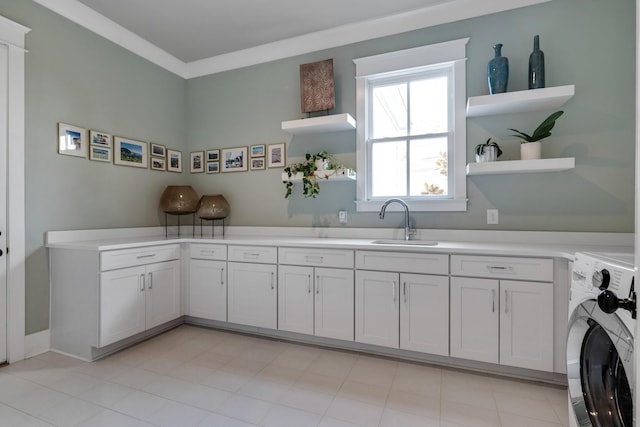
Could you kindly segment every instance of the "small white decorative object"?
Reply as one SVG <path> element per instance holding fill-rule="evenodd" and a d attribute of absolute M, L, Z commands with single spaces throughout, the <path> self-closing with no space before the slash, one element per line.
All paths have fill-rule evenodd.
<path fill-rule="evenodd" d="M 532 160 L 541 158 L 541 147 L 542 145 L 540 141 L 534 142 L 520 143 L 521 151 L 521 160 Z"/>

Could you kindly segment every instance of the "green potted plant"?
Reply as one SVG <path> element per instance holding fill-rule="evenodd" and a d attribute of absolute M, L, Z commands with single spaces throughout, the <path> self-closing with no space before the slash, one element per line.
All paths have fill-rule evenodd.
<path fill-rule="evenodd" d="M 561 110 L 553 113 L 544 120 L 534 131 L 531 135 L 512 128 L 507 129 L 517 133 L 514 136 L 521 139 L 521 160 L 539 159 L 541 156 L 541 141 L 551 135 L 551 131 L 553 128 L 557 119 L 565 112 Z"/>
<path fill-rule="evenodd" d="M 285 198 L 287 198 L 292 194 L 293 184 L 292 178 L 298 173 L 302 173 L 302 191 L 304 197 L 317 198 L 320 188 L 318 181 L 318 176 L 316 173 L 320 168 L 324 169 L 329 164 L 327 163 L 332 157 L 325 150 L 315 154 L 306 153 L 304 161 L 292 164 L 284 168 L 284 172 L 288 175 L 288 179 L 283 181 L 286 189 Z"/>
<path fill-rule="evenodd" d="M 475 146 L 476 163 L 496 161 L 502 154 L 502 151 L 498 144 L 489 137 L 486 142 Z"/>

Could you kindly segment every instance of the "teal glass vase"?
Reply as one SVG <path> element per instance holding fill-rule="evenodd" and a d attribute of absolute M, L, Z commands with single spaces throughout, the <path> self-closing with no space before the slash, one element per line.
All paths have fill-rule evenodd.
<path fill-rule="evenodd" d="M 545 88 L 545 63 L 544 54 L 539 47 L 539 35 L 534 35 L 534 48 L 529 58 L 528 88 L 530 89 Z"/>
<path fill-rule="evenodd" d="M 493 46 L 495 56 L 489 62 L 487 68 L 487 76 L 490 94 L 505 93 L 507 89 L 509 74 L 509 65 L 508 58 L 502 56 L 501 51 L 503 44 L 497 44 Z"/>

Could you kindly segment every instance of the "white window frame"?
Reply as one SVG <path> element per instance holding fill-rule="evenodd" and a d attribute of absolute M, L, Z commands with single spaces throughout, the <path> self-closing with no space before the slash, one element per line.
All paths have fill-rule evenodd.
<path fill-rule="evenodd" d="M 358 173 L 356 206 L 358 212 L 371 212 L 380 210 L 385 200 L 368 198 L 368 191 L 370 172 L 368 166 L 367 140 L 370 127 L 367 123 L 367 105 L 368 79 L 404 71 L 418 70 L 438 64 L 449 63 L 453 65 L 453 139 L 448 156 L 452 185 L 446 198 L 409 197 L 403 198 L 412 211 L 467 211 L 466 173 L 466 46 L 470 38 L 456 40 L 362 58 L 354 59 L 356 66 L 356 99 L 357 169 Z"/>

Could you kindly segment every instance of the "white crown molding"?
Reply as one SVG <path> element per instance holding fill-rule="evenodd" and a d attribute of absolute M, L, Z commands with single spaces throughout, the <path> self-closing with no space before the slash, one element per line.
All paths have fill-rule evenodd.
<path fill-rule="evenodd" d="M 33 0 L 36 2 L 148 60 L 186 79 L 208 75 L 331 48 L 406 32 L 423 28 L 547 2 L 553 0 L 446 0 L 441 3 L 419 10 L 367 21 L 337 27 L 217 56 L 187 63 L 180 60 L 84 5 L 76 0 Z"/>

